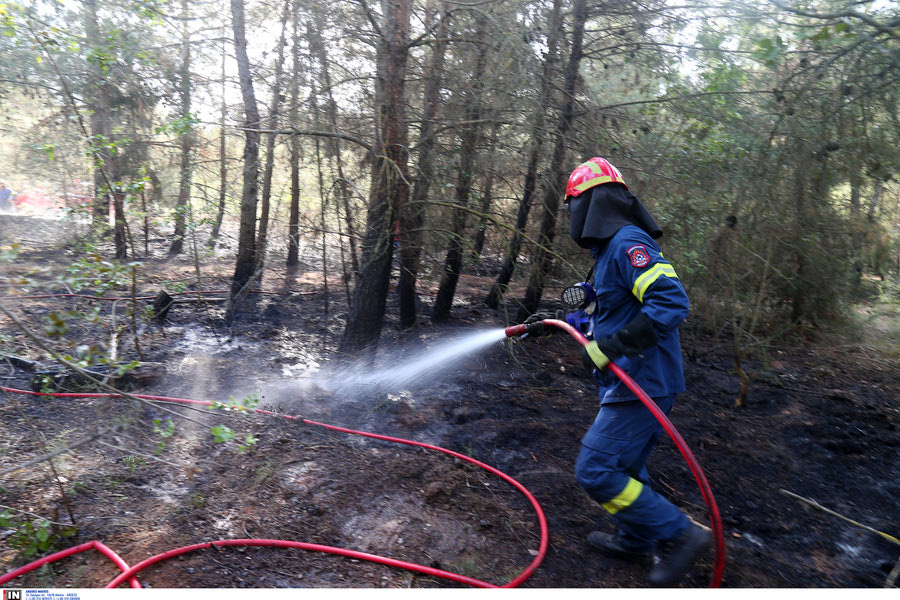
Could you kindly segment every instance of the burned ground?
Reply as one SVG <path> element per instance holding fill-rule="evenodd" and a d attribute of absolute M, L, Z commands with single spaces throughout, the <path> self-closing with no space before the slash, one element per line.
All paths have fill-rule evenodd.
<path fill-rule="evenodd" d="M 132 564 L 174 548 L 223 539 L 277 539 L 344 548 L 445 570 L 495 584 L 509 583 L 534 560 L 540 541 L 538 520 L 528 498 L 495 474 L 433 449 L 334 431 L 313 421 L 416 441 L 472 457 L 513 477 L 533 494 L 546 515 L 549 533 L 548 555 L 522 587 L 555 588 L 645 587 L 647 566 L 610 559 L 588 549 L 584 537 L 597 526 L 611 532 L 610 520 L 575 484 L 571 469 L 580 439 L 597 411 L 596 388 L 580 367 L 576 345 L 563 334 L 514 344 L 497 341 L 458 360 L 443 363 L 400 388 L 353 384 L 363 367 L 346 361 L 340 371 L 329 371 L 342 328 L 343 291 L 332 284 L 328 315 L 320 278 L 310 270 L 267 275 L 261 294 L 254 294 L 230 325 L 224 322 L 221 302 L 178 302 L 165 322 L 148 324 L 139 334 L 144 361 L 165 365 L 165 376 L 131 392 L 212 402 L 249 403 L 277 414 L 103 397 L 61 398 L 6 394 L 0 397 L 0 471 L 77 441 L 100 426 L 109 432 L 59 455 L 53 461 L 14 471 L 0 480 L 0 504 L 13 509 L 15 525 L 40 516 L 59 524 L 48 530 L 57 550 L 97 539 Z M 900 534 L 896 497 L 900 496 L 900 383 L 896 364 L 871 355 L 860 345 L 841 349 L 815 342 L 771 348 L 765 361 L 751 362 L 752 392 L 744 408 L 733 407 L 738 386 L 725 345 L 685 323 L 684 337 L 688 389 L 669 416 L 703 468 L 721 513 L 726 547 L 723 587 L 882 587 L 898 559 L 898 545 L 799 500 L 798 495 L 883 533 Z M 390 566 L 303 549 L 242 547 L 198 550 L 149 567 L 137 576 L 145 587 L 336 587 L 347 588 L 448 587 L 460 584 Z M 385 371 L 420 357 L 458 335 L 506 326 L 506 316 L 479 303 L 492 278 L 465 277 L 452 321 L 398 332 L 391 311 L 376 365 Z M 710 520 L 703 496 L 675 445 L 664 436 L 649 462 L 654 485 L 699 522 Z M 90 552 L 63 559 L 4 585 L 18 587 L 103 587 L 119 572 L 103 556 Z M 2 269 L 6 276 L 68 263 L 78 255 L 41 247 L 49 223 L 4 216 L 4 246 L 13 227 L 21 227 L 22 254 Z M 3 306 L 34 326 L 53 310 L 111 313 L 111 302 L 77 297 L 39 298 L 32 287 L 27 298 L 3 299 Z M 190 279 L 194 265 L 188 259 L 143 261 L 140 297 L 150 297 L 173 280 Z M 42 352 L 4 316 L 0 321 L 6 347 L 43 362 Z M 15 526 L 1 530 L 0 574 L 29 562 L 14 545 Z M 225 259 L 204 264 L 204 289 L 226 289 L 231 264 Z M 692 588 L 709 586 L 714 556 L 710 551 L 681 585 Z M 6 364 L 2 386 L 30 390 L 34 373 Z M 84 316 L 76 318 L 79 342 L 111 335 Z M 225 424 L 237 434 L 228 442 L 215 442 L 211 427 Z M 118 339 L 123 355 L 132 356 L 134 343 L 127 327 Z M 61 537 L 73 519 L 78 532 Z"/>

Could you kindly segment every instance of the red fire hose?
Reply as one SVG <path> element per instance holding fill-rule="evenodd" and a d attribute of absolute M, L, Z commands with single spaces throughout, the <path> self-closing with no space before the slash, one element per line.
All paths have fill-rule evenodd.
<path fill-rule="evenodd" d="M 710 587 L 719 587 L 725 567 L 725 548 L 723 531 L 719 511 L 708 482 L 699 464 L 683 439 L 667 417 L 637 383 L 613 361 L 607 365 L 611 372 L 629 388 L 653 414 L 676 445 L 694 475 L 709 511 L 711 527 L 714 537 L 714 549 L 715 553 L 713 573 Z M 536 323 L 561 329 L 568 333 L 583 346 L 589 343 L 588 339 L 567 322 L 554 319 L 546 319 Z M 530 327 L 534 327 L 535 323 L 511 326 L 505 330 L 507 337 L 515 337 L 528 333 Z"/>
<path fill-rule="evenodd" d="M 110 549 L 98 541 L 91 541 L 42 558 L 0 576 L 0 585 L 47 564 L 87 550 L 95 549 L 107 556 L 122 572 L 107 584 L 105 588 L 115 588 L 127 581 L 132 588 L 140 588 L 141 584 L 136 578 L 137 573 L 154 564 L 191 552 L 214 547 L 249 546 L 292 548 L 322 552 L 391 566 L 479 588 L 517 588 L 530 577 L 546 557 L 549 541 L 549 533 L 547 521 L 541 506 L 531 492 L 515 479 L 493 467 L 466 455 L 451 450 L 425 443 L 345 428 L 260 409 L 253 409 L 255 413 L 277 416 L 339 432 L 353 434 L 389 442 L 394 442 L 440 452 L 479 467 L 499 477 L 517 489 L 529 500 L 537 515 L 541 537 L 537 554 L 525 570 L 504 585 L 497 585 L 459 574 L 413 563 L 346 549 L 303 542 L 267 539 L 246 539 L 224 540 L 196 544 L 170 550 L 148 558 L 131 567 Z M 42 393 L 4 387 L 0 387 L 2 391 L 26 395 L 73 398 L 78 397 L 118 397 L 118 394 L 102 393 Z M 213 402 L 171 397 L 144 395 L 135 395 L 141 399 L 186 404 L 212 406 Z"/>
<path fill-rule="evenodd" d="M 284 417 L 307 424 L 386 441 L 396 442 L 438 451 L 478 466 L 504 479 L 525 495 L 537 513 L 541 532 L 540 546 L 536 557 L 525 570 L 506 584 L 499 586 L 461 575 L 402 561 L 344 549 L 307 543 L 282 540 L 252 539 L 223 540 L 196 544 L 175 549 L 150 557 L 131 567 L 111 550 L 98 541 L 92 541 L 48 556 L 0 576 L 0 585 L 41 566 L 86 550 L 96 549 L 112 560 L 122 572 L 105 587 L 116 588 L 127 580 L 132 588 L 141 588 L 135 574 L 152 565 L 190 552 L 213 547 L 246 546 L 284 547 L 324 552 L 401 568 L 476 587 L 518 587 L 531 576 L 546 556 L 549 536 L 547 522 L 542 509 L 532 494 L 516 480 L 493 467 L 462 454 L 429 444 L 354 430 L 254 408 L 257 413 Z M 607 366 L 648 408 L 673 440 L 694 474 L 710 512 L 710 518 L 714 536 L 715 556 L 713 576 L 710 587 L 719 587 L 724 570 L 725 554 L 724 541 L 719 513 L 709 485 L 702 470 L 683 439 L 665 415 L 638 385 L 613 362 Z M 0 387 L 0 389 L 12 393 L 58 397 L 110 397 L 118 394 L 61 393 L 51 394 Z M 572 326 L 563 321 L 548 319 L 539 323 L 564 329 L 583 346 L 589 341 Z M 160 396 L 137 395 L 142 399 L 167 402 L 212 406 L 212 402 Z M 507 338 L 524 335 L 533 324 L 523 324 L 510 327 L 505 330 Z"/>
<path fill-rule="evenodd" d="M 0 577 L 0 585 L 34 570 L 46 564 L 52 563 L 72 555 L 89 550 L 97 550 L 112 561 L 123 572 L 128 571 L 129 567 L 125 561 L 117 554 L 99 541 L 93 540 L 44 557 L 7 573 Z M 138 589 L 142 587 L 140 583 L 133 575 L 128 578 L 130 587 Z"/>

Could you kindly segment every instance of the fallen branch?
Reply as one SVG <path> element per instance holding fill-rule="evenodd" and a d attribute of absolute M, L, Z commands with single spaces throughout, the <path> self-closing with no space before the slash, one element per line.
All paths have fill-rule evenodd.
<path fill-rule="evenodd" d="M 0 479 L 9 474 L 35 465 L 53 458 L 59 455 L 70 451 L 87 443 L 94 441 L 112 431 L 114 427 L 99 428 L 86 437 L 58 449 L 35 458 L 0 471 Z"/>
<path fill-rule="evenodd" d="M 833 511 L 812 500 L 803 497 L 783 489 L 780 489 L 782 493 L 805 503 L 830 515 L 834 516 L 871 533 L 873 533 L 895 544 L 900 545 L 900 540 L 892 536 L 860 523 Z M 894 567 L 885 583 L 885 587 L 893 587 L 900 573 L 900 558 Z"/>
<path fill-rule="evenodd" d="M 59 353 L 52 349 L 48 343 L 38 336 L 17 317 L 0 304 L 0 311 L 13 321 L 25 335 L 31 339 L 38 347 L 46 352 L 61 364 L 77 373 L 91 383 L 113 394 L 145 406 L 149 406 L 183 419 L 204 425 L 170 408 L 149 400 L 144 399 L 119 389 L 111 385 L 104 380 L 97 379 L 95 374 L 64 358 Z"/>

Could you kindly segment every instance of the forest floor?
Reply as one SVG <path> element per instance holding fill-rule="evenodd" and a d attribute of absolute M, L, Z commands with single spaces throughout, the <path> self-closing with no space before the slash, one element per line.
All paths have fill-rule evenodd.
<path fill-rule="evenodd" d="M 343 329 L 345 295 L 334 276 L 326 312 L 321 276 L 312 263 L 293 272 L 272 272 L 227 326 L 222 303 L 179 294 L 165 321 L 146 324 L 138 338 L 144 360 L 165 366 L 159 378 L 127 390 L 144 395 L 254 405 L 277 414 L 105 397 L 42 397 L 0 393 L 0 471 L 82 440 L 99 427 L 110 431 L 53 459 L 0 477 L 0 509 L 12 508 L 8 526 L 0 529 L 0 575 L 30 562 L 16 546 L 43 535 L 59 550 L 97 539 L 132 564 L 175 548 L 217 540 L 276 539 L 328 546 L 393 558 L 503 586 L 534 562 L 542 540 L 536 510 L 521 492 L 492 472 L 436 450 L 327 429 L 314 421 L 435 445 L 477 459 L 515 479 L 534 495 L 548 521 L 547 553 L 523 588 L 645 588 L 648 565 L 614 560 L 588 548 L 584 537 L 595 528 L 612 531 L 611 520 L 576 486 L 572 472 L 579 441 L 597 411 L 596 387 L 580 366 L 578 346 L 564 334 L 511 344 L 498 339 L 454 359 L 446 342 L 508 325 L 505 314 L 480 304 L 492 277 L 463 276 L 452 321 L 397 331 L 393 300 L 374 370 L 331 360 Z M 726 342 L 697 332 L 688 320 L 683 329 L 687 387 L 669 417 L 703 467 L 721 514 L 726 552 L 723 588 L 883 588 L 900 555 L 899 546 L 784 492 L 806 498 L 874 530 L 900 537 L 900 358 L 860 338 L 840 345 L 820 339 L 768 348 L 767 360 L 748 361 L 753 383 L 745 406 L 733 407 L 738 386 Z M 155 588 L 436 588 L 462 584 L 404 569 L 306 549 L 267 547 L 223 547 L 197 550 L 153 565 L 137 574 L 142 585 Z M 16 285 L 8 285 L 0 305 L 40 332 L 50 312 L 68 313 L 69 333 L 54 345 L 75 356 L 77 344 L 111 343 L 109 313 L 123 321 L 128 302 L 38 295 L 65 291 L 40 285 L 84 255 L 62 243 L 56 221 L 0 214 L 0 248 L 15 240 L 23 247 L 15 262 L 0 265 L 0 277 L 30 276 L 28 296 L 9 297 Z M 699 523 L 709 523 L 709 513 L 694 477 L 672 441 L 663 435 L 649 462 L 654 486 Z M 97 552 L 85 552 L 42 567 L 3 586 L 97 588 L 108 584 L 120 571 Z M 176 280 L 191 281 L 196 267 L 186 258 L 142 260 L 137 296 L 150 298 Z M 52 364 L 9 318 L 0 313 L 0 339 L 15 355 Z M 233 264 L 228 257 L 203 264 L 204 289 L 227 289 Z M 35 373 L 8 363 L 0 366 L 0 386 L 31 390 Z M 710 585 L 715 557 L 710 550 L 679 585 L 697 588 Z M 116 341 L 121 356 L 136 356 L 130 325 Z M 237 433 L 233 440 L 216 443 L 211 428 L 221 424 Z M 411 375 L 398 369 L 437 356 L 442 359 Z M 31 522 L 37 515 L 59 524 L 45 528 Z M 897 333 L 869 328 L 880 339 Z M 58 386 L 66 392 L 78 386 L 70 380 Z M 73 519 L 78 532 L 64 537 Z M 94 323 L 92 310 L 107 317 Z"/>

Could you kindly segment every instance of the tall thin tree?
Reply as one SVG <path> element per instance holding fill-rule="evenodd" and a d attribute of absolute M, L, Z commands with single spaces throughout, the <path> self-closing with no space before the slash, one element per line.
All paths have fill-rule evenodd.
<path fill-rule="evenodd" d="M 269 218 L 275 160 L 276 135 L 275 130 L 278 125 L 282 100 L 284 50 L 286 43 L 287 21 L 292 11 L 293 3 L 289 0 L 284 0 L 284 4 L 280 27 L 280 34 L 278 42 L 275 63 L 275 72 L 268 121 L 269 132 L 266 136 L 266 158 L 263 175 L 261 201 L 256 248 L 256 256 L 254 270 L 260 278 L 263 271 L 268 241 L 268 234 Z"/>
<path fill-rule="evenodd" d="M 225 27 L 223 23 L 221 47 L 221 79 L 218 144 L 219 152 L 218 162 L 219 170 L 219 183 L 217 209 L 210 236 L 207 244 L 210 249 L 214 249 L 218 240 L 223 222 L 227 195 L 228 172 L 227 167 L 226 120 L 227 113 L 226 92 L 226 62 L 227 61 Z"/>
<path fill-rule="evenodd" d="M 408 127 L 405 115 L 405 85 L 409 43 L 412 0 L 383 0 L 383 22 L 379 39 L 377 57 L 377 82 L 376 89 L 378 117 L 377 154 L 374 159 L 365 237 L 359 277 L 355 286 L 345 329 L 339 348 L 341 352 L 352 355 L 374 348 L 379 342 L 383 326 L 393 253 L 393 234 L 395 221 L 400 209 L 408 199 Z"/>
<path fill-rule="evenodd" d="M 326 97 L 326 107 L 327 117 L 331 132 L 339 132 L 338 104 L 335 98 L 328 50 L 323 39 L 322 33 L 326 28 L 324 9 L 326 5 L 317 3 L 312 7 L 313 15 L 307 38 L 312 53 L 316 58 L 320 68 L 321 88 Z M 335 162 L 336 184 L 340 201 L 339 205 L 347 231 L 351 268 L 354 274 L 359 272 L 359 264 L 357 242 L 358 233 L 351 204 L 352 190 L 345 173 L 345 160 L 338 137 L 328 137 L 327 141 L 331 156 Z"/>
<path fill-rule="evenodd" d="M 445 58 L 448 42 L 450 15 L 445 1 L 439 1 L 439 8 L 435 7 L 436 1 L 432 0 L 426 6 L 425 27 L 436 28 L 430 63 L 425 69 L 424 80 L 423 116 L 419 132 L 417 174 L 410 201 L 399 214 L 400 238 L 399 259 L 400 271 L 398 285 L 400 324 L 403 328 L 412 327 L 416 322 L 416 288 L 419 271 L 423 234 L 422 230 L 426 205 L 435 171 L 436 122 L 439 108 Z"/>
<path fill-rule="evenodd" d="M 299 207 L 300 185 L 300 141 L 299 136 L 293 135 L 290 140 L 289 149 L 290 193 L 288 227 L 288 245 L 286 261 L 286 266 L 293 267 L 299 264 Z M 291 70 L 289 120 L 292 127 L 296 128 L 299 115 L 299 102 L 301 70 L 301 60 L 299 30 L 300 13 L 299 8 L 299 2 L 295 0 L 293 8 L 292 23 L 292 46 L 291 50 L 292 64 Z"/>
<path fill-rule="evenodd" d="M 452 304 L 461 271 L 465 247 L 465 233 L 470 196 L 472 189 L 478 147 L 481 137 L 485 82 L 484 77 L 490 46 L 487 34 L 487 15 L 479 15 L 474 39 L 477 54 L 471 78 L 461 92 L 464 99 L 464 119 L 465 125 L 460 136 L 460 146 L 458 156 L 452 225 L 441 280 L 434 304 L 432 318 L 437 321 L 445 320 L 450 317 Z"/>
<path fill-rule="evenodd" d="M 567 136 L 574 118 L 575 92 L 580 64 L 583 54 L 583 43 L 585 24 L 588 14 L 586 0 L 576 0 L 573 9 L 573 24 L 571 49 L 566 70 L 561 111 L 558 120 L 555 142 L 548 179 L 544 188 L 543 209 L 536 257 L 518 314 L 518 320 L 521 321 L 537 311 L 553 261 L 553 243 L 561 197 L 565 188 L 565 165 Z"/>
<path fill-rule="evenodd" d="M 245 116 L 244 126 L 245 140 L 243 159 L 243 177 L 237 257 L 226 316 L 228 320 L 232 319 L 237 306 L 244 294 L 248 292 L 254 273 L 256 262 L 256 226 L 259 164 L 260 117 L 255 95 L 249 60 L 245 27 L 245 13 L 243 0 L 231 0 L 234 40 L 240 86 Z"/>
<path fill-rule="evenodd" d="M 525 237 L 525 232 L 537 185 L 539 161 L 542 157 L 546 136 L 546 114 L 552 101 L 553 80 L 557 71 L 559 45 L 562 34 L 562 0 L 554 0 L 549 20 L 551 25 L 548 29 L 547 48 L 542 65 L 538 103 L 535 109 L 531 130 L 527 164 L 522 195 L 518 207 L 515 225 L 500 272 L 485 299 L 485 304 L 491 308 L 498 308 L 516 271 L 517 263 Z"/>
<path fill-rule="evenodd" d="M 175 208 L 173 239 L 168 252 L 170 256 L 180 254 L 183 250 L 187 213 L 190 200 L 192 175 L 191 163 L 192 139 L 191 109 L 192 105 L 191 92 L 191 45 L 189 23 L 189 0 L 182 0 L 181 5 L 182 36 L 181 53 L 181 60 L 179 72 L 179 92 L 181 125 L 177 129 L 180 135 L 180 164 L 179 193 Z"/>
<path fill-rule="evenodd" d="M 108 228 L 112 176 L 108 170 L 105 175 L 103 169 L 113 169 L 114 148 L 112 144 L 111 107 L 111 85 L 101 61 L 90 61 L 90 82 L 88 96 L 88 104 L 90 111 L 90 130 L 94 161 L 94 180 L 95 196 L 92 208 L 92 226 L 96 231 L 105 232 Z M 100 54 L 99 49 L 105 46 L 100 27 L 98 0 L 85 0 L 83 13 L 87 43 Z"/>

